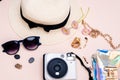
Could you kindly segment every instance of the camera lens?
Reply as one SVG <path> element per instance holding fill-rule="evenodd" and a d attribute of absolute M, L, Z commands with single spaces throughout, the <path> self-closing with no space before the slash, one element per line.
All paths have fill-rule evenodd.
<path fill-rule="evenodd" d="M 66 75 L 67 71 L 68 71 L 68 67 L 66 63 L 63 59 L 57 58 L 55 58 L 53 59 L 48 62 L 47 69 L 48 73 L 51 77 L 56 78 L 56 79 L 61 78 Z"/>
<path fill-rule="evenodd" d="M 59 72 L 61 69 L 60 65 L 55 65 L 54 70 L 57 72 Z"/>

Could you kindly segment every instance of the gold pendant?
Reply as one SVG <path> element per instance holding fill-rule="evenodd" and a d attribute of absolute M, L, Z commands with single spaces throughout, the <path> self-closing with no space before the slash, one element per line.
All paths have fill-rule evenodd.
<path fill-rule="evenodd" d="M 74 48 L 78 48 L 79 47 L 81 43 L 80 42 L 80 38 L 76 37 L 75 37 L 71 44 L 72 47 Z"/>

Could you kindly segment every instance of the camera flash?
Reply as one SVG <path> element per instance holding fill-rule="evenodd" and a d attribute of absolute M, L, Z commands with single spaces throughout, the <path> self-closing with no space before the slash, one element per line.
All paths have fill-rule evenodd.
<path fill-rule="evenodd" d="M 59 72 L 55 72 L 55 75 L 59 75 Z"/>

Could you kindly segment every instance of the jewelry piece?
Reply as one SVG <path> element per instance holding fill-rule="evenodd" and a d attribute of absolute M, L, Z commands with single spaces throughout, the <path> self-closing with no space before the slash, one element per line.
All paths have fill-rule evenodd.
<path fill-rule="evenodd" d="M 78 24 L 79 26 L 78 22 L 74 21 L 73 21 L 71 25 L 73 27 L 71 28 L 78 29 Z"/>
<path fill-rule="evenodd" d="M 70 33 L 70 31 L 64 27 L 60 29 L 63 31 L 62 32 L 66 35 L 69 35 Z"/>
<path fill-rule="evenodd" d="M 115 49 L 120 48 L 120 44 L 119 43 L 116 47 L 113 43 L 112 37 L 108 34 L 104 34 L 100 31 L 96 29 L 94 29 L 87 23 L 83 20 L 82 19 L 82 24 L 84 28 L 86 28 L 90 30 L 90 32 L 86 32 L 86 34 L 93 38 L 97 38 L 99 36 L 103 37 L 107 42 L 110 46 L 111 48 Z"/>
<path fill-rule="evenodd" d="M 15 65 L 15 68 L 20 69 L 22 69 L 22 65 L 18 63 Z"/>
<path fill-rule="evenodd" d="M 72 42 L 71 46 L 74 48 L 76 48 L 80 47 L 81 42 L 80 44 L 80 38 L 77 37 L 76 36 Z"/>
<path fill-rule="evenodd" d="M 70 30 L 73 29 L 78 29 L 78 23 L 75 21 L 73 21 L 70 28 L 64 28 L 66 27 L 61 28 L 62 32 L 66 35 L 69 35 L 70 34 Z"/>
<path fill-rule="evenodd" d="M 87 37 L 83 38 L 85 39 L 85 42 L 83 46 L 81 46 L 81 41 L 79 37 L 75 37 L 71 44 L 72 47 L 75 48 L 79 48 L 80 49 L 85 48 L 88 41 L 88 38 Z"/>
<path fill-rule="evenodd" d="M 15 59 L 20 59 L 20 55 L 17 54 L 15 55 L 14 56 Z"/>
<path fill-rule="evenodd" d="M 83 36 L 84 35 L 88 35 L 90 32 L 90 30 L 86 28 L 85 27 L 82 31 Z"/>
<path fill-rule="evenodd" d="M 81 10 L 82 15 L 79 20 L 76 21 L 79 23 L 83 22 L 81 21 L 84 20 L 86 18 L 90 10 L 90 9 L 89 7 L 87 11 L 85 15 L 82 8 L 81 9 Z"/>
<path fill-rule="evenodd" d="M 63 34 L 68 35 L 70 34 L 70 30 L 73 29 L 78 29 L 79 23 L 82 22 L 83 18 L 84 20 L 88 14 L 89 10 L 89 7 L 87 12 L 85 16 L 83 13 L 82 7 L 81 9 L 82 15 L 79 20 L 75 21 L 76 20 L 72 21 L 71 26 L 70 28 L 64 28 L 66 27 L 61 28 L 61 32 L 62 30 Z"/>
<path fill-rule="evenodd" d="M 35 59 L 32 57 L 28 60 L 29 63 L 33 63 Z"/>
<path fill-rule="evenodd" d="M 73 27 L 71 28 L 77 29 L 79 24 L 79 23 L 83 21 L 83 19 L 85 19 L 88 14 L 88 13 L 90 9 L 88 8 L 86 15 L 85 16 L 81 7 L 81 11 L 82 15 L 79 20 L 75 21 L 73 21 L 71 25 Z M 78 46 L 80 50 L 81 49 L 80 45 L 81 43 L 80 42 L 80 38 L 76 37 L 75 38 L 72 42 L 71 46 L 74 48 L 78 48 Z M 91 31 L 89 29 L 85 28 L 84 27 L 83 34 L 86 34 L 87 32 L 87 34 Z M 85 48 L 88 41 L 88 38 L 86 36 L 85 39 L 86 41 L 83 47 L 84 48 Z M 70 33 L 71 32 L 67 29 L 63 30 L 67 32 L 65 33 Z M 66 32 L 62 32 L 64 33 Z"/>
<path fill-rule="evenodd" d="M 85 43 L 83 47 L 84 48 L 85 48 L 88 41 L 88 39 L 89 38 L 85 37 Z"/>

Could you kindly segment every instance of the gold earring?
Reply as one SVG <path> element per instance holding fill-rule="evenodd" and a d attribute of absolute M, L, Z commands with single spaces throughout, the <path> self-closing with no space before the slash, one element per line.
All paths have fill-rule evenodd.
<path fill-rule="evenodd" d="M 18 63 L 16 65 L 15 63 L 15 68 L 20 69 L 22 69 L 22 65 Z"/>
<path fill-rule="evenodd" d="M 81 43 L 80 42 L 80 38 L 76 37 L 75 37 L 71 44 L 72 47 L 74 48 L 78 48 L 79 47 Z"/>

